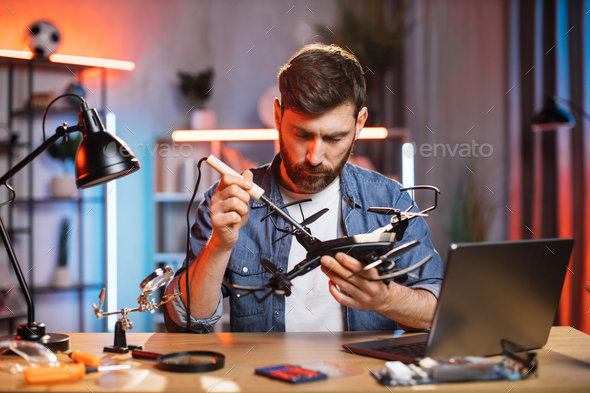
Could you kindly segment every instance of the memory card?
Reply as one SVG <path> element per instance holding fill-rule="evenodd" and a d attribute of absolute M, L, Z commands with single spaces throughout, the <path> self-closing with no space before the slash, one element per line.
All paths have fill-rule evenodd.
<path fill-rule="evenodd" d="M 260 368 L 255 368 L 255 374 L 265 376 L 269 378 L 275 379 L 292 383 L 301 383 L 327 379 L 328 377 L 326 374 L 301 367 L 297 365 L 286 364 L 276 366 Z"/>

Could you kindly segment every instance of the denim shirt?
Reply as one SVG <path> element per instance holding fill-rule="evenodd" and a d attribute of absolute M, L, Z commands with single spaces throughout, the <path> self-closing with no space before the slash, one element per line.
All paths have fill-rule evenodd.
<path fill-rule="evenodd" d="M 346 163 L 341 173 L 341 209 L 342 225 L 341 232 L 348 236 L 370 232 L 389 223 L 392 217 L 366 212 L 369 207 L 393 207 L 404 210 L 412 204 L 409 192 L 400 192 L 401 184 L 378 173 Z M 225 275 L 229 283 L 247 286 L 260 286 L 268 283 L 271 276 L 260 263 L 260 259 L 267 258 L 286 273 L 289 254 L 293 236 L 287 236 L 275 243 L 283 234 L 277 231 L 270 220 L 259 221 L 268 212 L 264 202 L 251 199 L 249 203 L 250 209 L 248 221 L 239 233 L 239 238 L 232 250 Z M 197 320 L 191 317 L 191 332 L 206 333 L 211 331 L 223 312 L 222 298 L 230 295 L 230 329 L 234 332 L 285 332 L 285 300 L 283 295 L 272 294 L 260 304 L 254 295 L 238 298 L 229 293 L 228 289 L 222 285 L 218 307 L 210 318 Z M 440 257 L 433 247 L 429 237 L 429 228 L 422 217 L 411 219 L 402 240 L 396 246 L 418 239 L 421 244 L 400 257 L 395 265 L 402 270 L 432 254 L 433 258 L 423 266 L 419 279 L 409 277 L 399 284 L 429 291 L 438 298 L 442 278 L 443 268 Z M 193 261 L 206 244 L 212 232 L 209 208 L 217 183 L 206 191 L 196 215 L 196 221 L 192 229 L 191 247 L 189 260 Z M 378 330 L 395 330 L 399 327 L 396 322 L 373 310 L 361 310 L 343 307 L 348 330 L 355 331 Z M 280 164 L 280 156 L 276 155 L 272 163 L 252 170 L 255 183 L 261 186 L 269 198 L 277 205 L 284 204 L 273 169 Z M 186 320 L 186 308 L 179 297 L 166 304 L 164 312 L 166 327 L 169 332 L 185 332 Z M 182 273 L 186 266 L 186 260 L 166 289 L 166 295 L 179 291 L 178 278 L 186 279 Z M 280 216 L 275 219 L 278 227 L 284 228 L 287 224 Z M 297 277 L 292 283 L 297 286 Z M 418 211 L 416 205 L 411 211 Z M 261 297 L 262 291 L 255 296 Z"/>

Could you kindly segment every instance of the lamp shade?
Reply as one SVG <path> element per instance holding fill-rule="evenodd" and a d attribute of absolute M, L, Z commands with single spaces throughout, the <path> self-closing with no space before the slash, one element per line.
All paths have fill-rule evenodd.
<path fill-rule="evenodd" d="M 82 189 L 96 186 L 127 175 L 140 169 L 140 164 L 129 147 L 120 139 L 108 133 L 105 129 L 95 109 L 89 109 L 85 107 L 80 113 L 80 123 L 83 127 L 83 138 L 78 148 L 75 165 L 76 183 L 77 188 Z"/>
<path fill-rule="evenodd" d="M 549 131 L 564 127 L 567 128 L 573 128 L 575 125 L 575 120 L 571 114 L 557 104 L 556 97 L 551 95 L 546 98 L 543 109 L 533 118 L 532 131 Z"/>

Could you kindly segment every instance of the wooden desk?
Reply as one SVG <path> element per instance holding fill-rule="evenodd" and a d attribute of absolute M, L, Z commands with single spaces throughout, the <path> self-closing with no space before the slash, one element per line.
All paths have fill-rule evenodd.
<path fill-rule="evenodd" d="M 0 391 L 32 391 L 87 392 L 116 391 L 151 392 L 177 391 L 206 392 L 285 392 L 289 391 L 348 392 L 387 392 L 387 388 L 381 385 L 369 374 L 369 370 L 377 370 L 383 367 L 385 361 L 353 354 L 341 348 L 341 344 L 390 337 L 390 332 L 344 332 L 340 333 L 321 332 L 317 333 L 224 333 L 207 335 L 155 333 L 127 333 L 128 344 L 143 344 L 145 350 L 164 353 L 188 350 L 209 350 L 221 352 L 227 356 L 225 366 L 222 370 L 199 374 L 186 374 L 166 372 L 155 369 L 155 362 L 132 359 L 130 354 L 120 355 L 103 353 L 101 347 L 112 344 L 113 335 L 106 333 L 71 333 L 72 348 L 102 355 L 104 364 L 125 363 L 130 362 L 134 369 L 115 372 L 89 374 L 82 380 L 50 385 L 26 385 L 22 375 L 12 375 L 6 372 L 0 372 Z M 446 392 L 469 391 L 503 393 L 510 392 L 590 392 L 590 336 L 570 327 L 553 327 L 547 346 L 538 350 L 539 368 L 537 375 L 528 380 L 515 382 L 507 381 L 428 385 L 417 386 L 413 388 L 389 387 L 391 391 L 433 390 Z M 299 364 L 312 363 L 321 360 L 334 361 L 365 369 L 364 374 L 330 379 L 323 381 L 294 385 L 255 375 L 254 368 L 288 363 Z M 15 357 L 2 356 L 0 360 L 15 361 Z M 57 355 L 60 361 L 68 361 L 66 355 Z"/>

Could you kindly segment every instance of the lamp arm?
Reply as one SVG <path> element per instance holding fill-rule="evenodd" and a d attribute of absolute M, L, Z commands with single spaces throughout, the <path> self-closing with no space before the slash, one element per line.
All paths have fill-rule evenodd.
<path fill-rule="evenodd" d="M 590 121 L 590 116 L 583 108 L 576 104 L 568 100 L 558 96 L 554 96 L 557 98 L 561 101 L 563 101 L 567 103 L 570 107 L 575 109 L 579 112 L 589 121 Z"/>
<path fill-rule="evenodd" d="M 34 306 L 31 293 L 25 280 L 21 269 L 16 256 L 10 239 L 2 218 L 0 216 L 0 236 L 4 244 L 9 258 L 13 267 L 27 304 L 28 316 L 28 323 L 30 324 L 34 323 Z"/>
<path fill-rule="evenodd" d="M 25 279 L 6 228 L 0 215 L 0 236 L 5 246 L 7 253 L 17 277 L 28 307 L 28 323 L 33 324 L 35 319 L 34 314 L 34 306 L 31 293 Z M 0 185 L 4 184 L 24 167 L 52 145 L 60 138 L 64 136 L 71 131 L 80 131 L 80 126 L 74 126 L 69 128 L 65 125 L 57 128 L 55 134 L 44 142 L 7 172 L 0 178 Z"/>
<path fill-rule="evenodd" d="M 28 164 L 62 137 L 70 132 L 75 131 L 79 131 L 82 129 L 77 125 L 72 127 L 68 127 L 65 125 L 57 128 L 55 134 L 46 140 L 39 146 L 7 172 L 0 178 L 0 185 L 5 183 Z"/>

